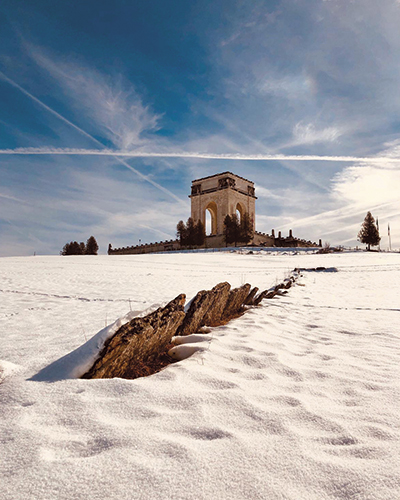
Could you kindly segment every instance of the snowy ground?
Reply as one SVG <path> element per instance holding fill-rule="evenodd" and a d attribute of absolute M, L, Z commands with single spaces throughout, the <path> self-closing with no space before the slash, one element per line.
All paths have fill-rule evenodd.
<path fill-rule="evenodd" d="M 127 256 L 0 258 L 0 379 L 0 499 L 261 499 L 322 500 L 326 499 L 389 500 L 400 499 L 400 330 L 400 254 L 352 253 L 327 255 L 248 255 L 213 253 Z M 305 273 L 288 295 L 268 301 L 225 326 L 213 329 L 208 341 L 198 343 L 205 349 L 151 377 L 135 380 L 65 380 L 49 383 L 29 380 L 42 369 L 86 342 L 101 329 L 132 310 L 138 312 L 156 303 L 168 301 L 183 291 L 190 299 L 197 291 L 227 280 L 235 287 L 247 282 L 265 289 L 286 276 L 294 267 L 337 266 L 338 273 Z"/>

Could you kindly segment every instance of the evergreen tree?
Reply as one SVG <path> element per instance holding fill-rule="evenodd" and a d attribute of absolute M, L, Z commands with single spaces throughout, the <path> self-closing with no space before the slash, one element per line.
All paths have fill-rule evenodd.
<path fill-rule="evenodd" d="M 224 228 L 223 232 L 226 245 L 227 246 L 233 242 L 232 229 L 232 220 L 230 215 L 226 215 L 225 219 L 224 220 Z"/>
<path fill-rule="evenodd" d="M 203 223 L 202 223 L 200 219 L 195 226 L 195 245 L 198 246 L 203 246 L 205 241 L 205 228 Z"/>
<path fill-rule="evenodd" d="M 241 242 L 242 233 L 241 229 L 241 225 L 239 221 L 239 219 L 236 213 L 231 216 L 231 232 L 233 240 L 236 248 L 237 244 L 237 243 Z"/>
<path fill-rule="evenodd" d="M 87 241 L 87 245 L 83 242 L 78 243 L 77 241 L 72 241 L 65 244 L 61 252 L 61 255 L 81 255 L 88 254 L 97 255 L 98 247 L 99 249 L 97 242 L 92 235 Z"/>
<path fill-rule="evenodd" d="M 370 249 L 370 245 L 375 246 L 379 244 L 380 240 L 379 232 L 376 225 L 373 217 L 369 211 L 367 214 L 361 227 L 361 229 L 358 234 L 358 240 L 363 243 L 368 245 L 368 252 Z"/>
<path fill-rule="evenodd" d="M 252 240 L 253 236 L 253 228 L 249 214 L 245 213 L 242 217 L 240 223 L 237 214 L 227 215 L 224 220 L 224 234 L 226 245 L 234 243 L 236 247 L 238 243 L 243 243 L 247 244 Z"/>
<path fill-rule="evenodd" d="M 240 241 L 247 244 L 248 243 L 253 239 L 253 225 L 251 221 L 250 217 L 248 213 L 244 213 L 242 217 L 240 222 L 241 230 Z"/>
<path fill-rule="evenodd" d="M 88 255 L 97 255 L 97 254 L 99 247 L 95 238 L 93 237 L 95 236 L 90 236 L 88 240 L 87 240 L 85 252 Z"/>
<path fill-rule="evenodd" d="M 82 248 L 80 244 L 76 241 L 70 243 L 70 255 L 78 255 L 82 254 Z"/>
<path fill-rule="evenodd" d="M 179 239 L 181 246 L 185 246 L 186 244 L 187 237 L 186 232 L 186 227 L 185 223 L 181 220 L 177 225 L 177 238 Z"/>
<path fill-rule="evenodd" d="M 195 245 L 196 245 L 196 227 L 194 221 L 190 216 L 189 218 L 186 225 L 186 233 L 187 237 L 186 244 L 187 245 L 191 247 Z"/>
<path fill-rule="evenodd" d="M 66 255 L 71 255 L 70 251 L 71 253 L 70 243 L 66 243 L 63 248 L 61 254 L 65 256 Z"/>
<path fill-rule="evenodd" d="M 181 219 L 177 225 L 177 237 L 179 240 L 181 245 L 190 247 L 197 246 L 203 246 L 205 239 L 205 231 L 204 224 L 200 220 L 195 224 L 192 218 L 188 218 L 186 225 Z"/>
<path fill-rule="evenodd" d="M 227 245 L 232 243 L 236 244 L 241 241 L 241 227 L 237 215 L 233 214 L 234 215 L 227 215 L 224 220 L 224 233 L 225 241 Z"/>

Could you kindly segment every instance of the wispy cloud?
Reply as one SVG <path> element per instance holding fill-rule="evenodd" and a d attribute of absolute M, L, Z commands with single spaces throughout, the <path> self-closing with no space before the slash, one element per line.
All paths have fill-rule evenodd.
<path fill-rule="evenodd" d="M 295 126 L 293 130 L 293 142 L 289 146 L 309 144 L 313 144 L 321 142 L 333 142 L 337 140 L 343 132 L 337 127 L 317 128 L 314 123 L 310 123 L 298 122 Z"/>
<path fill-rule="evenodd" d="M 105 253 L 110 242 L 115 246 L 124 246 L 138 243 L 139 237 L 144 242 L 157 241 L 161 239 L 170 239 L 174 237 L 178 220 L 188 218 L 188 209 L 182 205 L 154 195 L 154 190 L 150 184 L 137 183 L 127 171 L 121 169 L 116 173 L 107 167 L 108 160 L 100 159 L 96 164 L 96 168 L 89 169 L 89 164 L 79 164 L 75 161 L 63 157 L 58 160 L 64 168 L 54 177 L 54 183 L 44 184 L 40 190 L 24 184 L 20 185 L 20 198 L 10 196 L 0 197 L 0 227 L 2 236 L 0 242 L 0 256 L 10 252 L 10 241 L 15 246 L 11 254 L 50 253 L 57 254 L 65 243 L 70 240 L 85 241 L 91 234 L 95 235 L 100 247 L 101 253 Z M 55 160 L 47 157 L 43 164 L 51 177 L 50 169 Z M 7 183 L 12 174 L 10 168 L 8 176 L 1 179 Z"/>
<path fill-rule="evenodd" d="M 249 161 L 308 161 L 339 162 L 384 163 L 400 163 L 400 158 L 385 156 L 359 157 L 355 156 L 302 155 L 268 154 L 216 153 L 189 152 L 183 151 L 147 151 L 143 150 L 127 151 L 122 151 L 106 149 L 99 150 L 95 149 L 54 148 L 53 148 L 17 148 L 13 149 L 4 149 L 0 150 L 0 154 L 7 155 L 71 155 L 94 156 L 105 156 L 135 158 L 185 158 L 208 159 L 224 160 Z"/>
<path fill-rule="evenodd" d="M 24 200 L 20 198 L 10 195 L 4 194 L 5 193 L 0 193 L 0 198 L 5 199 L 3 200 L 8 200 L 13 201 L 19 203 L 26 203 L 26 200 Z"/>
<path fill-rule="evenodd" d="M 159 129 L 160 115 L 151 111 L 149 106 L 145 104 L 133 85 L 120 74 L 112 76 L 103 74 L 88 66 L 75 60 L 62 60 L 51 57 L 35 47 L 29 45 L 29 52 L 34 61 L 54 78 L 59 86 L 63 89 L 71 104 L 72 108 L 76 110 L 79 115 L 84 115 L 86 124 L 92 122 L 92 128 L 97 133 L 101 130 L 103 135 L 118 148 L 128 148 L 141 145 L 147 142 L 144 136 L 147 132 L 153 132 Z"/>
<path fill-rule="evenodd" d="M 44 103 L 2 72 L 0 72 L 0 78 L 1 78 L 16 88 L 43 108 L 70 126 L 89 139 L 105 151 L 106 151 L 104 144 L 86 131 L 69 120 Z M 115 155 L 109 154 L 106 156 L 112 156 L 120 163 L 140 177 L 142 179 L 148 182 L 161 191 L 170 196 L 178 202 L 187 205 L 187 204 L 172 192 L 161 185 L 148 176 L 143 174 L 139 171 L 117 156 Z M 101 150 L 91 150 L 96 151 L 101 152 Z M 75 154 L 71 152 L 70 154 Z"/>

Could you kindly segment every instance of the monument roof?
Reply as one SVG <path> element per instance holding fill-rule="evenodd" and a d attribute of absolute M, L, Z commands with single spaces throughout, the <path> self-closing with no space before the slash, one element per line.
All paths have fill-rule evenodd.
<path fill-rule="evenodd" d="M 198 182 L 201 181 L 215 177 L 218 177 L 224 175 L 231 175 L 235 177 L 243 180 L 252 184 L 254 184 L 254 182 L 247 179 L 231 172 L 230 171 L 226 171 L 224 172 L 212 175 L 197 179 L 193 180 L 192 183 Z"/>

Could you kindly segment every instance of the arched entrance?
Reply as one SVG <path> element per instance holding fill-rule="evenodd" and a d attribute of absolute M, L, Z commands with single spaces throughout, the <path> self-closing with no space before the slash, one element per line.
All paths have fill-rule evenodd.
<path fill-rule="evenodd" d="M 242 220 L 243 216 L 245 212 L 245 210 L 242 204 L 238 203 L 236 204 L 235 213 L 236 214 L 239 224 Z"/>
<path fill-rule="evenodd" d="M 216 235 L 217 233 L 217 206 L 215 202 L 211 202 L 206 206 L 205 211 L 205 225 L 206 235 Z"/>

